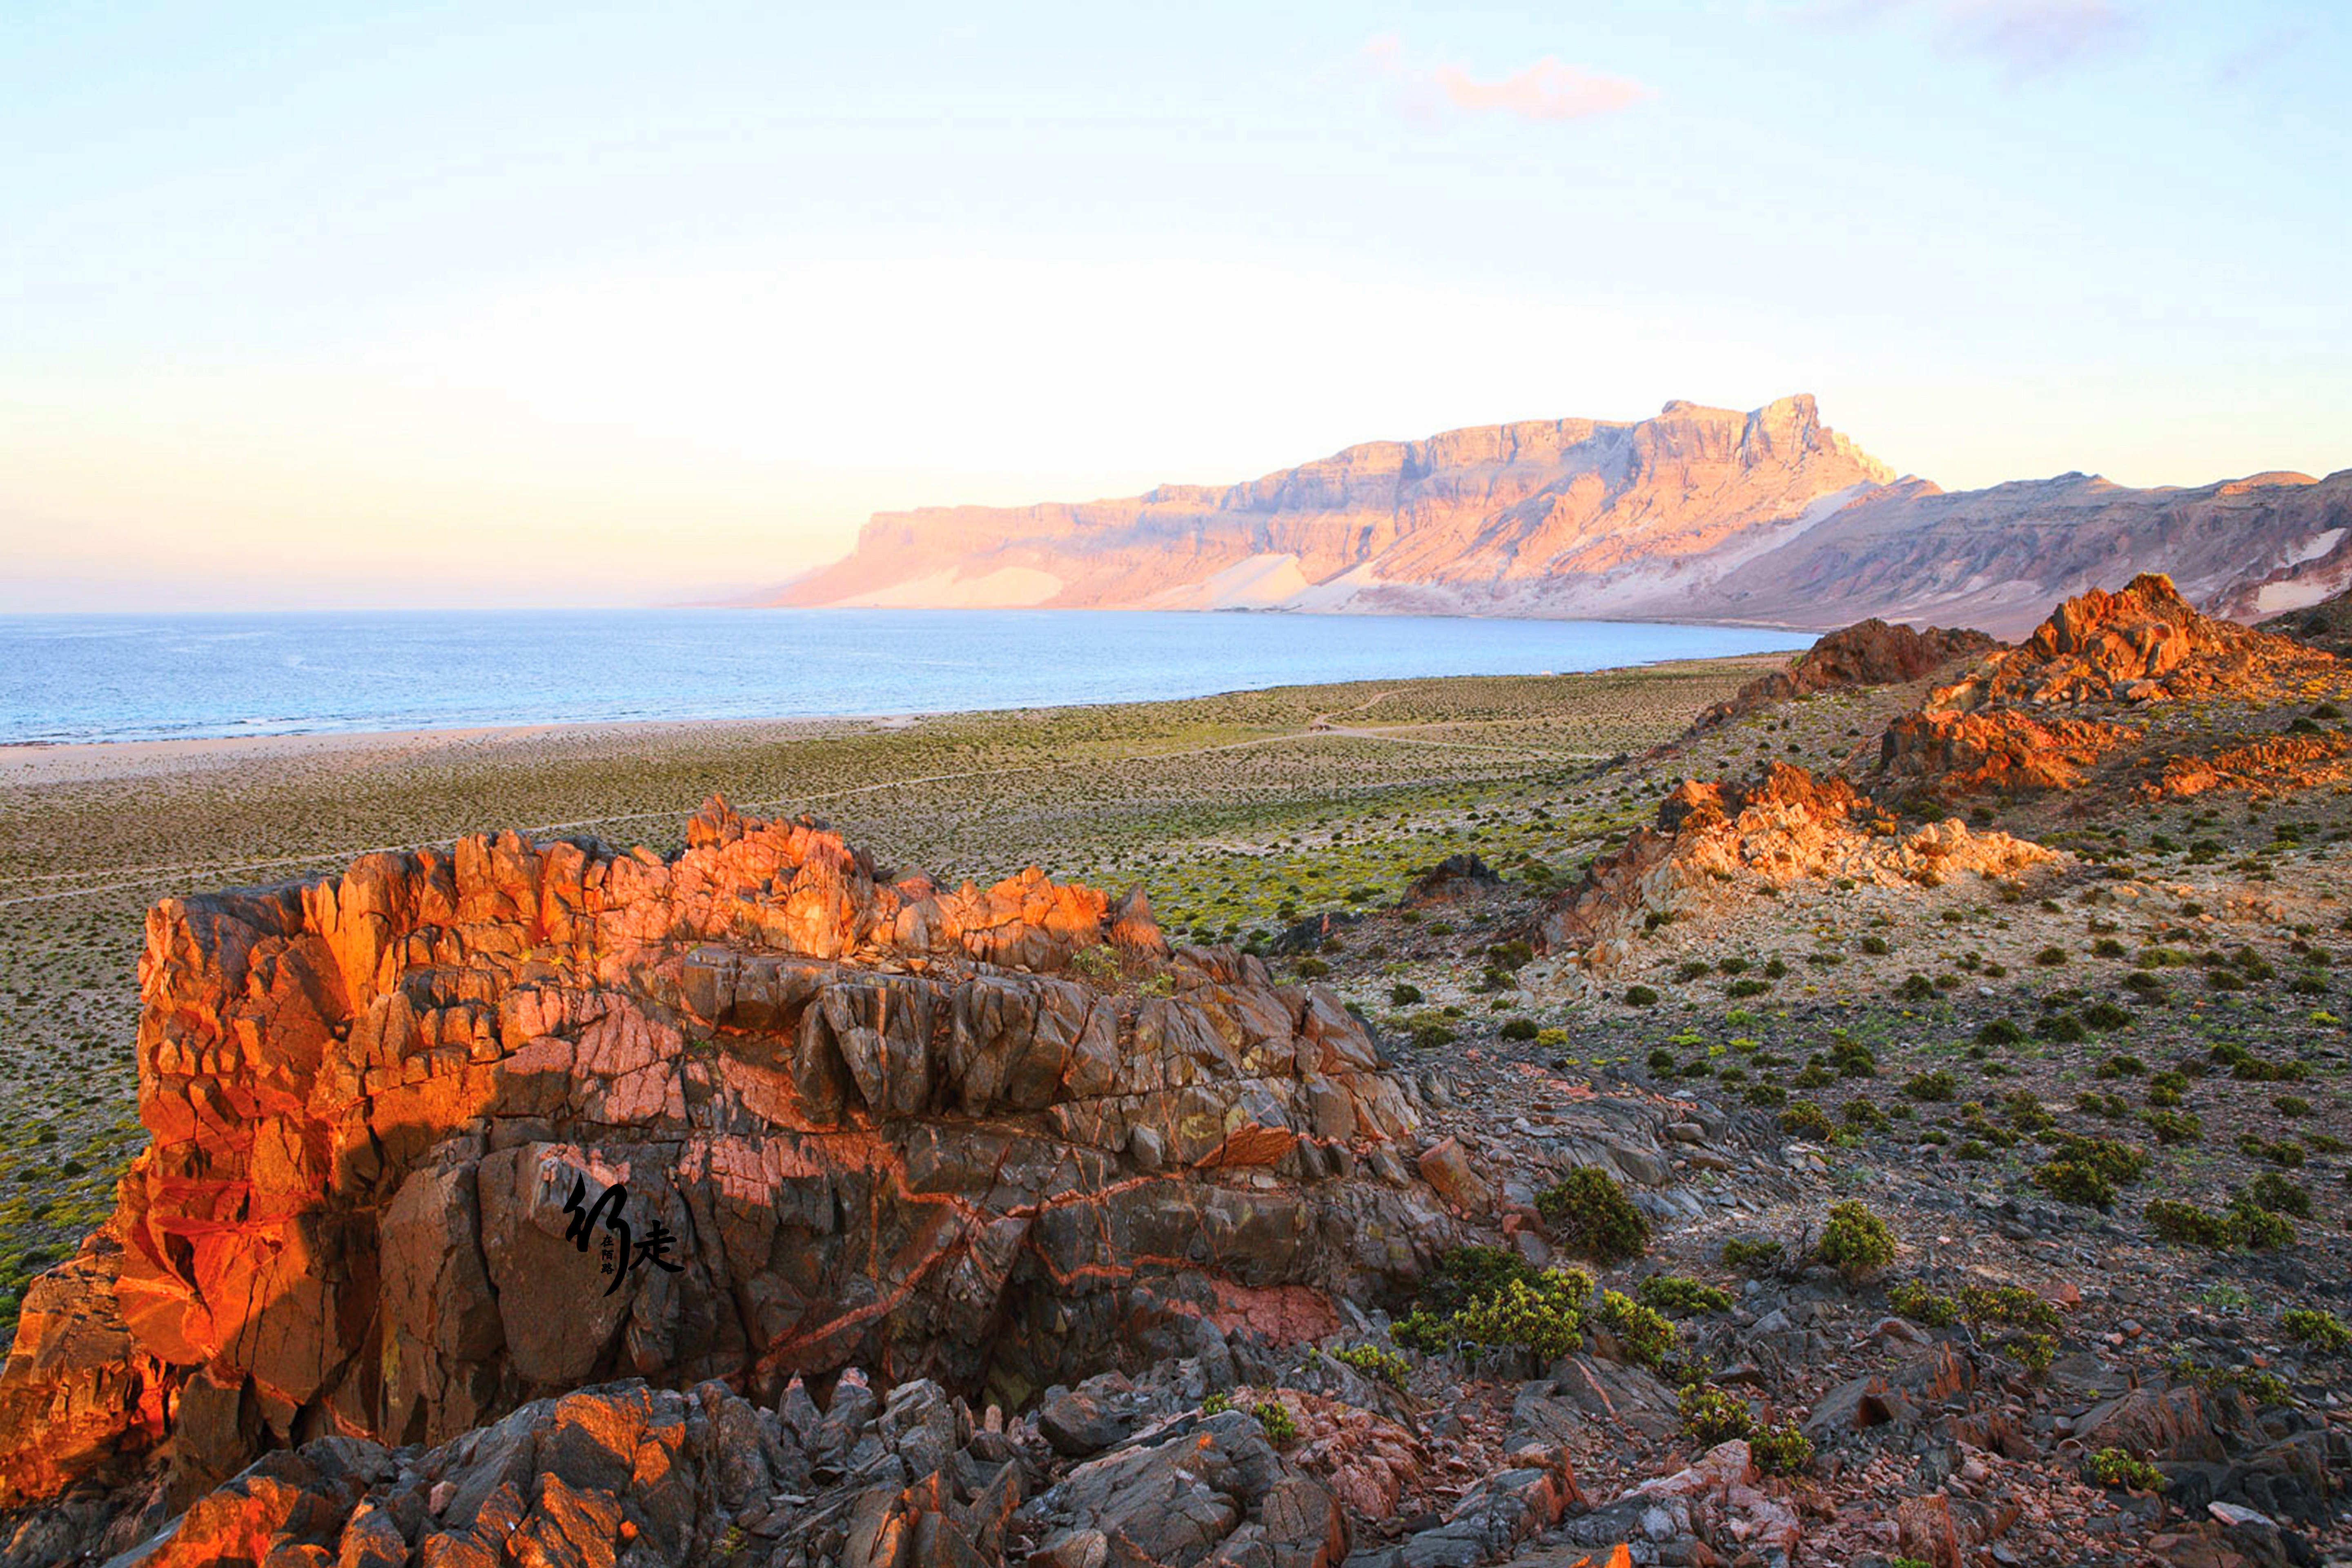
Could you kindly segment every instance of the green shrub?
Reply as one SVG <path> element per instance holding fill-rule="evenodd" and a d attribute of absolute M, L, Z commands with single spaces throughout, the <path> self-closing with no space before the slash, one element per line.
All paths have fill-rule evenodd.
<path fill-rule="evenodd" d="M 2093 1167 L 2069 1159 L 2046 1162 L 2036 1169 L 2032 1179 L 2036 1186 L 2060 1201 L 2105 1210 L 2112 1206 L 2117 1195 L 2116 1188 Z"/>
<path fill-rule="evenodd" d="M 1405 1387 L 1409 1366 L 1403 1357 L 1372 1344 L 1364 1344 L 1332 1352 L 1332 1358 L 1394 1389 L 1402 1390 Z"/>
<path fill-rule="evenodd" d="M 1538 1195 L 1537 1208 L 1560 1246 L 1608 1264 L 1637 1256 L 1648 1247 L 1650 1223 L 1614 1179 L 1594 1166 L 1580 1166 L 1570 1171 L 1563 1180 Z"/>
<path fill-rule="evenodd" d="M 2053 1143 L 2057 1158 L 2088 1167 L 2106 1181 L 2124 1185 L 2137 1181 L 2145 1174 L 2150 1159 L 2145 1150 L 2113 1139 L 2084 1137 L 2072 1133 L 2062 1135 Z"/>
<path fill-rule="evenodd" d="M 2159 1238 L 2175 1246 L 2200 1246 L 2221 1249 L 2232 1244 L 2234 1231 L 2226 1218 L 2209 1214 L 2189 1203 L 2166 1199 L 2152 1200 L 2144 1210 L 2144 1217 Z"/>
<path fill-rule="evenodd" d="M 1408 1035 L 1412 1047 L 1425 1050 L 1434 1049 L 1454 1042 L 1457 1037 L 1454 1028 L 1440 1015 L 1426 1012 L 1413 1016 L 1407 1023 Z"/>
<path fill-rule="evenodd" d="M 2084 1473 L 2094 1483 L 2106 1487 L 2119 1487 L 2140 1492 L 2158 1492 L 2163 1489 L 2166 1479 L 2156 1467 L 2119 1447 L 2105 1447 L 2089 1456 L 2084 1462 Z"/>
<path fill-rule="evenodd" d="M 2252 1250 L 2272 1250 L 2294 1245 L 2297 1237 L 2294 1226 L 2287 1218 L 2242 1200 L 2233 1200 L 2230 1213 L 2230 1222 L 2237 1243 Z"/>
<path fill-rule="evenodd" d="M 1400 982 L 1391 985 L 1390 992 L 1390 1002 L 1392 1006 L 1401 1007 L 1418 1005 L 1425 1000 L 1424 994 L 1421 988 L 1413 984 Z"/>
<path fill-rule="evenodd" d="M 2022 1042 L 2025 1037 L 2017 1025 L 2008 1019 L 1993 1019 L 1980 1026 L 1976 1034 L 1978 1043 L 1990 1047 L 2012 1046 Z"/>
<path fill-rule="evenodd" d="M 1678 1396 L 1678 1411 L 1683 1426 L 1698 1444 L 1706 1447 L 1749 1436 L 1754 1427 L 1753 1413 L 1743 1398 L 1710 1384 L 1701 1383 L 1686 1386 Z"/>
<path fill-rule="evenodd" d="M 1834 1268 L 1851 1282 L 1893 1261 L 1895 1255 L 1895 1240 L 1888 1226 L 1859 1201 L 1847 1200 L 1832 1205 L 1814 1256 Z"/>
<path fill-rule="evenodd" d="M 1661 1274 L 1646 1277 L 1639 1282 L 1636 1293 L 1642 1300 L 1664 1311 L 1681 1313 L 1720 1312 L 1728 1310 L 1734 1300 L 1727 1291 L 1687 1277 Z"/>
<path fill-rule="evenodd" d="M 1577 1270 L 1523 1270 L 1477 1292 L 1454 1310 L 1441 1315 L 1419 1305 L 1393 1326 L 1391 1333 L 1399 1344 L 1431 1354 L 1446 1354 L 1465 1347 L 1478 1351 L 1517 1350 L 1529 1352 L 1539 1362 L 1552 1362 L 1580 1345 L 1581 1310 L 1592 1289 L 1591 1278 Z"/>
<path fill-rule="evenodd" d="M 1768 1474 L 1785 1476 L 1799 1473 L 1811 1464 L 1814 1447 L 1792 1420 L 1769 1426 L 1753 1426 L 1748 1436 L 1751 1458 L 1759 1469 Z"/>
<path fill-rule="evenodd" d="M 2142 1112 L 2142 1120 L 2158 1144 L 2168 1146 L 2201 1142 L 2201 1120 L 2193 1113 L 2151 1110 Z"/>
<path fill-rule="evenodd" d="M 1278 1450 L 1294 1446 L 1301 1434 L 1297 1424 L 1286 1406 L 1276 1401 L 1267 1400 L 1255 1404 L 1253 1413 L 1263 1429 L 1268 1442 Z"/>
<path fill-rule="evenodd" d="M 2248 1188 L 2247 1198 L 2252 1205 L 2272 1213 L 2307 1218 L 2312 1215 L 2312 1201 L 2308 1193 L 2294 1182 L 2276 1172 L 2265 1172 L 2257 1175 Z"/>
<path fill-rule="evenodd" d="M 1855 1100 L 1848 1101 L 1841 1112 L 1843 1121 L 1849 1126 L 1865 1131 L 1884 1131 L 1889 1123 L 1885 1113 L 1868 1100 Z"/>
<path fill-rule="evenodd" d="M 1538 1026 L 1532 1020 L 1520 1016 L 1515 1016 L 1505 1021 L 1499 1031 L 1500 1037 L 1506 1040 L 1517 1041 L 1534 1041 L 1538 1034 Z"/>
<path fill-rule="evenodd" d="M 2070 1012 L 2060 1010 L 2043 1016 L 2036 1021 L 2032 1032 L 2036 1037 L 2061 1044 L 2079 1044 L 2089 1040 L 2089 1031 L 2079 1018 Z"/>
<path fill-rule="evenodd" d="M 2305 1163 L 2305 1152 L 2298 1144 L 2284 1141 L 2267 1141 L 2249 1132 L 2241 1136 L 2237 1142 L 2240 1151 L 2251 1158 L 2263 1159 L 2284 1166 L 2298 1167 Z"/>
<path fill-rule="evenodd" d="M 1899 1315 L 1930 1327 L 1946 1327 L 1958 1321 L 1959 1305 L 1951 1298 L 1936 1293 L 1917 1280 L 1906 1279 L 1889 1284 L 1886 1293 L 1890 1307 Z"/>
<path fill-rule="evenodd" d="M 1232 1397 L 1227 1392 L 1219 1391 L 1209 1394 L 1202 1402 L 1200 1412 L 1204 1418 L 1224 1413 L 1232 1407 Z"/>
<path fill-rule="evenodd" d="M 2016 1360 L 2031 1376 L 2038 1380 L 2046 1373 L 2055 1358 L 2057 1344 L 2055 1339 L 2046 1334 L 2029 1333 L 2017 1336 L 2001 1347 Z"/>
<path fill-rule="evenodd" d="M 1782 1131 L 1794 1136 L 1826 1141 L 1833 1135 L 1835 1129 L 1827 1114 L 1820 1105 L 1811 1100 L 1798 1100 L 1779 1114 L 1778 1124 Z"/>
<path fill-rule="evenodd" d="M 1676 1334 L 1673 1324 L 1662 1313 L 1619 1292 L 1608 1289 L 1602 1293 L 1596 1315 L 1601 1324 L 1613 1336 L 1629 1362 L 1655 1368 L 1675 1343 Z"/>
<path fill-rule="evenodd" d="M 2335 1353 L 2352 1346 L 2352 1331 L 2333 1314 L 2325 1310 L 2310 1309 L 2292 1309 L 2283 1314 L 2281 1327 L 2290 1338 L 2323 1352 Z"/>
<path fill-rule="evenodd" d="M 1636 984 L 1629 986 L 1623 994 L 1623 1001 L 1630 1005 L 1645 1007 L 1654 1005 L 1659 999 L 1659 994 L 1654 988 L 1644 984 Z"/>
<path fill-rule="evenodd" d="M 1441 1256 L 1436 1268 L 1423 1282 L 1418 1304 L 1441 1314 L 1450 1313 L 1477 1300 L 1491 1297 L 1512 1280 L 1536 1281 L 1543 1272 L 1513 1251 L 1501 1247 L 1475 1245 L 1453 1247 Z"/>
<path fill-rule="evenodd" d="M 1937 1069 L 1914 1075 L 1902 1086 L 1902 1093 L 1914 1100 L 1935 1102 L 1948 1102 L 1956 1099 L 1957 1082 L 1948 1070 Z"/>
<path fill-rule="evenodd" d="M 1958 1291 L 1959 1313 L 1974 1327 L 1987 1324 L 2051 1328 L 2057 1326 L 2058 1315 L 2054 1307 L 2027 1287 L 2011 1284 L 1990 1286 L 1966 1284 Z"/>
<path fill-rule="evenodd" d="M 1719 1259 L 1727 1267 L 1745 1272 L 1778 1268 L 1783 1261 L 1784 1248 L 1780 1242 L 1769 1239 L 1736 1237 L 1724 1242 Z"/>

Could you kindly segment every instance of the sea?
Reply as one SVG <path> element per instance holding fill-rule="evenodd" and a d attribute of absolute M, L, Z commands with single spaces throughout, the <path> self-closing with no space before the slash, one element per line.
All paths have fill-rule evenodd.
<path fill-rule="evenodd" d="M 1556 673 L 1807 647 L 1809 635 L 1722 626 L 1454 617 L 1317 616 L 1278 613 L 954 610 L 604 609 L 438 612 L 0 616 L 0 743 L 55 743 L 499 726 L 941 712 L 1161 700 L 1296 684 L 1458 675 Z"/>

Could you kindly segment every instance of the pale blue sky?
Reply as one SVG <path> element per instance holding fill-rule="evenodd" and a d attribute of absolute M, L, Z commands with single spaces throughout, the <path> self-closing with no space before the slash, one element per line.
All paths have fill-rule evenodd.
<path fill-rule="evenodd" d="M 1738 406 L 1811 390 L 1831 423 L 1892 464 L 1956 488 L 2084 468 L 2131 483 L 2197 483 L 2263 468 L 2352 467 L 2350 25 L 2338 5 L 2101 0 L 1772 0 L 1532 6 L 1164 5 L 68 5 L 16 2 L 0 18 L 0 533 L 10 548 L 0 607 L 634 602 L 779 579 L 839 551 L 868 510 L 928 502 L 1075 498 L 1245 477 L 1354 442 L 1518 416 L 1643 416 L 1670 396 Z"/>

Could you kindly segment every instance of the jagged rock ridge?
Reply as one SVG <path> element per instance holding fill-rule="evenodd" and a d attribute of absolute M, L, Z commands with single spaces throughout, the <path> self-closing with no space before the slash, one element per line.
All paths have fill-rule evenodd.
<path fill-rule="evenodd" d="M 1370 1300 L 1411 1279 L 1455 1226 L 1395 1150 L 1418 1121 L 1417 1090 L 1383 1071 L 1365 1030 L 1322 989 L 1276 986 L 1261 963 L 1222 949 L 1168 950 L 1142 903 L 1027 874 L 988 889 L 890 880 L 817 823 L 747 820 L 714 802 L 675 858 L 499 834 L 437 851 L 366 856 L 341 877 L 257 892 L 167 900 L 150 912 L 138 1047 L 145 1149 L 121 1183 L 118 1213 L 74 1261 L 35 1283 L 0 1389 L 0 1507 L 169 1458 L 160 1507 L 184 1504 L 262 1451 L 323 1437 L 433 1445 L 594 1380 L 635 1373 L 672 1388 L 715 1377 L 772 1405 L 793 1378 L 864 1365 L 892 1383 L 929 1376 L 1008 1402 L 1118 1356 L 1198 1351 L 1228 1331 L 1328 1332 L 1334 1292 Z M 614 1191 L 629 1224 L 616 1268 L 593 1201 Z"/>

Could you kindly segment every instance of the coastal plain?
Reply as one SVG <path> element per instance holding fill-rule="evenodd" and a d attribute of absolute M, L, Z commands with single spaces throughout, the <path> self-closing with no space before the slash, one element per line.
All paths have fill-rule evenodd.
<path fill-rule="evenodd" d="M 1033 864 L 1114 890 L 1141 881 L 1162 924 L 1196 941 L 1269 937 L 1302 911 L 1394 901 L 1418 868 L 1462 850 L 1545 885 L 1649 813 L 1649 799 L 1617 761 L 1661 743 L 1783 657 L 1773 654 L 1550 677 L 1465 678 L 1280 688 L 1176 701 L 890 718 L 521 728 L 0 749 L 0 1331 L 11 1324 L 26 1279 L 70 1253 L 112 1208 L 115 1179 L 142 1143 L 132 1054 L 144 910 L 159 897 L 331 874 L 370 849 L 446 844 L 468 832 L 505 829 L 675 850 L 688 815 L 711 794 L 772 816 L 816 815 L 897 869 L 987 885 Z"/>

